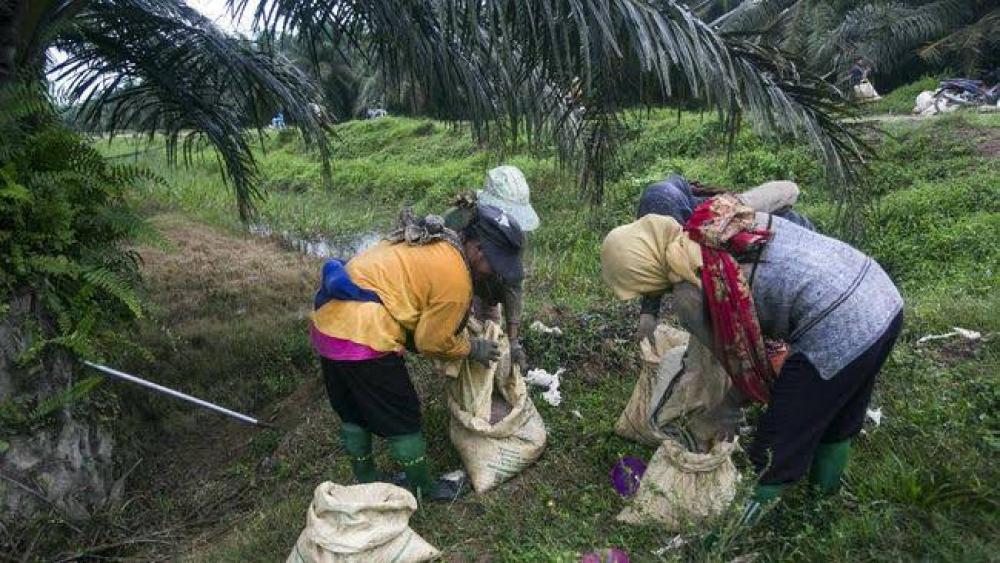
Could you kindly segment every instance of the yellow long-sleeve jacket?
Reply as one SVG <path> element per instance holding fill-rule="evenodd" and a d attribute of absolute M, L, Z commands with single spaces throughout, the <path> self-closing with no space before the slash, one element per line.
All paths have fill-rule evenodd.
<path fill-rule="evenodd" d="M 313 313 L 312 318 L 315 328 L 325 335 L 352 341 L 382 352 L 401 351 L 405 345 L 407 332 L 412 332 L 415 345 L 419 353 L 444 359 L 458 359 L 468 355 L 470 346 L 467 338 L 458 332 L 472 302 L 472 278 L 460 252 L 447 242 L 437 242 L 421 246 L 382 243 L 347 262 L 346 269 L 354 283 L 377 294 L 382 302 L 329 301 Z"/>

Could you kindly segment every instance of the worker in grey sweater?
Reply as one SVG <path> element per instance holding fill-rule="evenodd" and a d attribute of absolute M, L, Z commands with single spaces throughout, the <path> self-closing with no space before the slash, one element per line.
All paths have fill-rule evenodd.
<path fill-rule="evenodd" d="M 721 342 L 704 287 L 712 281 L 706 277 L 706 246 L 724 250 L 731 236 L 752 233 L 765 242 L 749 255 L 725 251 L 739 263 L 741 288 L 749 287 L 759 331 L 766 338 L 786 341 L 791 353 L 767 382 L 767 408 L 759 420 L 749 455 L 761 476 L 747 514 L 754 519 L 761 504 L 777 498 L 783 486 L 808 474 L 822 492 L 835 493 L 847 463 L 851 438 L 860 431 L 877 374 L 886 360 L 902 328 L 902 297 L 888 276 L 874 260 L 841 241 L 814 232 L 772 215 L 757 213 L 737 202 L 729 201 L 739 216 L 716 218 L 706 223 L 730 229 L 720 238 L 701 238 L 691 233 L 692 221 L 685 230 L 672 218 L 653 214 L 610 231 L 602 247 L 603 278 L 620 299 L 674 292 L 675 309 L 683 325 L 722 359 L 732 348 Z M 740 404 L 737 374 L 729 370 L 740 362 L 724 362 L 735 385 L 731 400 Z M 745 227 L 733 230 L 736 220 L 745 221 Z"/>

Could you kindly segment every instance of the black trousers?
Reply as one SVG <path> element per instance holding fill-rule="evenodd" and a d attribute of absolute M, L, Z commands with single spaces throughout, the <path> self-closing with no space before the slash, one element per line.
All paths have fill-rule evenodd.
<path fill-rule="evenodd" d="M 411 381 L 403 358 L 395 353 L 380 358 L 358 361 L 336 361 L 321 357 L 321 366 L 330 403 L 342 422 L 355 424 L 383 437 L 390 437 L 411 434 L 421 431 L 421 415 L 419 398 Z"/>
<path fill-rule="evenodd" d="M 822 379 L 816 369 L 803 354 L 792 354 L 786 361 L 771 390 L 771 403 L 759 420 L 757 431 L 748 453 L 757 470 L 761 475 L 760 482 L 764 484 L 779 484 L 798 481 L 808 470 L 818 444 L 839 442 L 854 436 L 860 432 L 871 397 L 877 374 L 887 359 L 902 328 L 903 315 L 899 313 L 882 336 L 857 358 L 828 380 Z"/>

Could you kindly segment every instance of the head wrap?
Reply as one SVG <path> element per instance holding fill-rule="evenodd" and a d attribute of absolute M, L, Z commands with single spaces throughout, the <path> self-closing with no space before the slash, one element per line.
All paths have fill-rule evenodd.
<path fill-rule="evenodd" d="M 674 218 L 677 222 L 682 224 L 687 221 L 696 206 L 701 202 L 702 198 L 695 197 L 692 193 L 691 186 L 685 178 L 677 174 L 673 174 L 665 180 L 651 185 L 645 190 L 640 198 L 637 214 L 638 219 L 650 214 L 664 215 Z"/>
<path fill-rule="evenodd" d="M 672 218 L 660 215 L 648 215 L 632 223 L 615 228 L 606 236 L 601 248 L 602 277 L 619 299 L 628 299 L 643 295 L 661 294 L 677 282 L 686 281 L 700 287 L 701 283 L 697 272 L 702 263 L 700 247 L 686 236 L 679 223 Z"/>

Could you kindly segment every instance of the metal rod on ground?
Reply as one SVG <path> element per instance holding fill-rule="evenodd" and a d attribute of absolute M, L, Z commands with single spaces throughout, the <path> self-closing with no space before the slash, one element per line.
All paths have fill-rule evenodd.
<path fill-rule="evenodd" d="M 215 404 L 169 388 L 103 365 L 84 360 L 84 364 L 113 377 L 148 388 L 160 393 L 174 397 L 251 424 L 273 429 L 273 425 L 258 420 L 254 418 L 231 410 Z"/>

